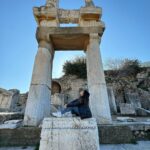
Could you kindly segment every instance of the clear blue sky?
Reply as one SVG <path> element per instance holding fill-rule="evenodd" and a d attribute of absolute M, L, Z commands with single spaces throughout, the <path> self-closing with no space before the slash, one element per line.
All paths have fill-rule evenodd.
<path fill-rule="evenodd" d="M 14 88 L 20 89 L 22 93 L 28 91 L 30 83 L 33 65 L 35 56 L 37 49 L 37 43 L 35 37 L 36 26 L 37 27 L 32 11 L 32 7 L 37 6 L 44 5 L 46 0 L 0 0 L 0 12 L 1 16 L 0 23 L 0 86 L 7 89 Z M 103 8 L 103 16 L 102 18 L 106 25 L 106 29 L 102 39 L 101 46 L 101 51 L 104 62 L 108 58 L 136 58 L 144 62 L 150 60 L 150 0 L 94 0 L 95 4 Z M 75 56 L 83 55 L 83 52 L 62 52 L 56 53 L 54 63 L 53 77 L 58 77 L 62 75 L 62 65 L 65 60 L 73 58 Z M 84 0 L 60 0 L 60 7 L 67 8 L 78 8 L 84 5 Z"/>

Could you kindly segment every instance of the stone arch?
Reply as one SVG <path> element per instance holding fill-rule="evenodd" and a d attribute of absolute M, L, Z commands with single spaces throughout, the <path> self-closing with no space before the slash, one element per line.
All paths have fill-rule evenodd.
<path fill-rule="evenodd" d="M 56 93 L 61 93 L 61 86 L 58 82 L 53 80 L 52 83 L 52 95 L 54 95 Z"/>

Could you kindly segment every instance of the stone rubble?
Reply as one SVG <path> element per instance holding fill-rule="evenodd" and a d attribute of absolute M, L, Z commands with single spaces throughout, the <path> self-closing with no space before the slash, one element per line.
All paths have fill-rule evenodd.
<path fill-rule="evenodd" d="M 117 121 L 126 122 L 135 122 L 136 120 L 136 118 L 126 117 L 117 117 Z"/>
<path fill-rule="evenodd" d="M 22 120 L 8 120 L 10 121 L 6 121 L 2 124 L 0 124 L 0 129 L 14 129 L 20 127 L 22 123 Z"/>

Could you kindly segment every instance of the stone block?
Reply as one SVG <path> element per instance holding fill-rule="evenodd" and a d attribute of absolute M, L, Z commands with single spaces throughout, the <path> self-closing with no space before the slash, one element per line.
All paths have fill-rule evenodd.
<path fill-rule="evenodd" d="M 140 116 L 150 116 L 150 111 L 143 108 L 137 108 L 136 111 L 137 115 Z"/>
<path fill-rule="evenodd" d="M 15 112 L 0 112 L 0 124 L 4 123 L 6 121 L 10 120 L 14 120 L 23 119 L 24 114 L 23 113 Z"/>
<path fill-rule="evenodd" d="M 40 137 L 41 129 L 36 127 L 27 127 L 29 128 L 25 127 L 20 127 L 22 128 L 8 129 L 0 129 L 0 147 L 6 147 L 11 146 L 9 147 L 16 146 L 34 146 L 38 144 L 40 140 Z"/>
<path fill-rule="evenodd" d="M 41 136 L 40 146 L 40 150 L 82 150 L 99 150 L 99 143 L 98 130 L 96 120 L 97 119 L 93 118 L 82 120 L 79 118 L 74 118 L 45 118 L 43 122 Z"/>
<path fill-rule="evenodd" d="M 99 131 L 99 136 L 101 137 L 100 139 L 100 143 L 107 144 L 114 144 L 133 143 L 131 142 L 135 140 L 132 132 L 130 128 L 129 127 L 124 125 L 125 126 L 114 125 L 116 126 L 111 125 L 113 126 L 106 125 L 102 125 L 98 127 Z"/>
<path fill-rule="evenodd" d="M 120 105 L 120 109 L 121 115 L 136 115 L 136 112 L 134 106 L 132 104 L 122 103 Z"/>
<path fill-rule="evenodd" d="M 0 129 L 14 129 L 20 126 L 22 121 L 23 120 L 8 120 L 10 121 L 5 121 L 3 125 L 2 123 L 0 126 Z"/>
<path fill-rule="evenodd" d="M 63 106 L 64 104 L 64 94 L 56 93 L 55 94 L 51 96 L 51 104 L 55 106 Z"/>
<path fill-rule="evenodd" d="M 16 105 L 17 101 L 18 103 L 19 97 L 19 91 L 15 89 L 9 90 L 1 89 L 0 87 L 0 111 L 3 111 L 1 112 L 6 111 L 14 111 L 14 109 Z"/>
<path fill-rule="evenodd" d="M 140 107 L 141 107 L 141 104 L 138 93 L 125 93 L 125 97 L 127 102 L 128 103 L 132 104 L 135 108 Z"/>
<path fill-rule="evenodd" d="M 136 118 L 126 117 L 117 117 L 117 121 L 124 122 L 135 122 L 136 120 Z"/>
<path fill-rule="evenodd" d="M 108 96 L 109 104 L 111 112 L 111 114 L 117 114 L 117 108 L 114 94 L 113 89 L 114 88 L 110 86 L 108 87 L 107 88 Z"/>

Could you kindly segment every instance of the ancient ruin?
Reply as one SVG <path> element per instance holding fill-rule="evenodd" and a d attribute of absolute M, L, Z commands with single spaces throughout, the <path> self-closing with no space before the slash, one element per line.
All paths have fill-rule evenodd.
<path fill-rule="evenodd" d="M 54 55 L 55 51 L 64 50 L 81 50 L 85 51 L 87 59 L 87 66 L 88 88 L 91 94 L 90 99 L 90 105 L 93 115 L 97 120 L 97 122 L 102 124 L 111 123 L 111 118 L 109 105 L 106 84 L 105 80 L 100 52 L 99 48 L 101 39 L 105 28 L 104 24 L 101 20 L 102 12 L 101 8 L 95 6 L 92 0 L 85 0 L 85 6 L 77 10 L 66 10 L 59 8 L 59 0 L 47 0 L 46 4 L 45 6 L 37 7 L 33 9 L 34 13 L 38 26 L 36 36 L 39 46 L 34 65 L 31 84 L 28 97 L 25 113 L 24 121 L 24 125 L 32 126 L 36 126 L 46 117 L 50 115 L 50 104 L 52 77 L 52 68 Z M 60 27 L 60 24 L 64 23 L 74 23 L 78 24 L 78 27 Z"/>
<path fill-rule="evenodd" d="M 84 6 L 79 9 L 69 10 L 59 8 L 59 0 L 47 0 L 44 6 L 33 8 L 34 15 L 38 25 L 36 33 L 36 37 L 39 45 L 35 60 L 30 88 L 28 92 L 22 93 L 16 89 L 10 89 L 8 90 L 0 88 L 0 147 L 9 147 L 20 150 L 15 146 L 21 146 L 21 149 L 28 149 L 29 146 L 34 146 L 30 149 L 50 150 L 48 149 L 61 150 L 74 150 L 78 149 L 87 150 L 96 150 L 103 149 L 103 144 L 121 144 L 121 149 L 126 147 L 122 143 L 138 143 L 142 140 L 140 145 L 143 149 L 149 147 L 150 143 L 144 142 L 150 140 L 150 67 L 139 66 L 139 70 L 137 71 L 131 76 L 128 70 L 107 70 L 103 71 L 100 47 L 101 38 L 105 29 L 105 24 L 101 21 L 102 9 L 96 6 L 92 0 L 85 0 Z M 83 78 L 79 77 L 74 74 L 69 75 L 65 74 L 59 78 L 52 79 L 53 60 L 56 52 L 61 50 L 65 51 L 70 50 L 77 50 L 84 51 L 86 55 L 87 74 L 87 78 Z M 51 113 L 56 111 L 63 107 L 65 104 L 78 97 L 79 88 L 89 89 L 90 95 L 90 106 L 93 114 L 93 118 L 86 119 L 82 120 L 78 117 L 74 116 L 58 118 L 52 117 Z M 74 27 L 61 27 L 61 24 L 69 24 L 67 23 L 78 24 Z M 134 146 L 138 149 L 138 144 Z"/>

